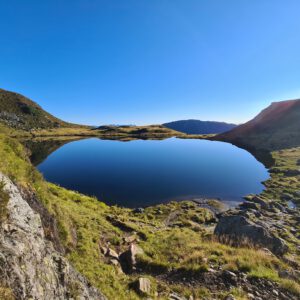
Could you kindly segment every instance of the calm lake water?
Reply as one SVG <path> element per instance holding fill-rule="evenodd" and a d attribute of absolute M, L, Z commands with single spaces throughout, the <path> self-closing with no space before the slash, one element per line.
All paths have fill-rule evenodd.
<path fill-rule="evenodd" d="M 174 138 L 161 141 L 149 140 L 140 140 L 127 142 L 106 140 L 91 138 L 66 144 L 48 156 L 38 167 L 48 181 L 56 183 L 64 187 L 95 196 L 105 203 L 128 207 L 138 207 L 165 202 L 170 200 L 209 197 L 216 197 L 226 201 L 242 201 L 243 196 L 250 193 L 260 193 L 263 188 L 262 182 L 268 178 L 268 173 L 265 167 L 246 151 L 226 143 L 201 140 L 178 139 Z"/>

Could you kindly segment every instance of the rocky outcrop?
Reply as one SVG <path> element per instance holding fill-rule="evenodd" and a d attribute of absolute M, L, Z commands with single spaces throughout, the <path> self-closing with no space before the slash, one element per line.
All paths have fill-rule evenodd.
<path fill-rule="evenodd" d="M 45 234 L 40 215 L 32 209 L 22 196 L 19 189 L 5 176 L 0 173 L 0 182 L 3 182 L 3 191 L 9 196 L 9 200 L 6 206 L 5 216 L 0 225 L 0 285 L 9 287 L 13 292 L 16 299 L 36 299 L 40 300 L 63 299 L 96 299 L 102 300 L 106 299 L 96 288 L 92 287 L 82 275 L 76 271 L 62 255 L 54 249 L 53 243 L 45 238 Z"/>
<path fill-rule="evenodd" d="M 222 237 L 227 237 L 238 243 L 242 243 L 245 241 L 254 245 L 258 245 L 267 248 L 275 254 L 278 255 L 282 255 L 288 251 L 288 248 L 285 242 L 280 238 L 275 236 L 267 227 L 262 224 L 257 224 L 248 219 L 244 216 L 239 214 L 235 215 L 230 215 L 230 214 L 221 217 L 215 229 L 215 234 Z"/>

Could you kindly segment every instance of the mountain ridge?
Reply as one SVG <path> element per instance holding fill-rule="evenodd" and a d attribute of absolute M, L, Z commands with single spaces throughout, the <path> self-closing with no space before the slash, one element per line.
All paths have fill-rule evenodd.
<path fill-rule="evenodd" d="M 164 126 L 168 128 L 189 134 L 215 134 L 222 133 L 231 129 L 237 126 L 237 125 L 230 123 L 214 121 L 205 121 L 194 119 L 188 119 L 184 120 L 181 120 L 169 122 L 162 124 Z"/>
<path fill-rule="evenodd" d="M 269 151 L 300 146 L 300 99 L 295 99 L 293 100 L 288 100 L 271 103 L 268 107 L 261 111 L 258 115 L 248 122 L 237 127 L 228 132 L 217 135 L 214 139 L 230 142 L 239 146 L 258 149 L 269 150 Z"/>

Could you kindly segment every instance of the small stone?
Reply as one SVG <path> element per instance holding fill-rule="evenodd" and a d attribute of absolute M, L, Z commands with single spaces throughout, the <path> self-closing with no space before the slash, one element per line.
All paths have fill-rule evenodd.
<path fill-rule="evenodd" d="M 116 266 L 119 265 L 119 261 L 118 260 L 113 258 L 114 259 L 110 259 L 110 263 Z"/>
<path fill-rule="evenodd" d="M 255 299 L 255 296 L 253 294 L 249 293 L 248 292 L 247 296 L 249 300 Z"/>
<path fill-rule="evenodd" d="M 132 242 L 136 241 L 137 237 L 134 235 L 130 235 L 132 236 L 125 237 L 124 240 L 126 243 L 134 243 Z"/>
<path fill-rule="evenodd" d="M 151 292 L 151 283 L 149 279 L 147 278 L 139 278 L 138 281 L 138 292 L 140 292 L 140 293 L 149 295 Z"/>
<path fill-rule="evenodd" d="M 144 212 L 144 208 L 135 208 L 133 211 L 133 213 L 143 213 Z"/>
<path fill-rule="evenodd" d="M 186 298 L 177 294 L 178 293 L 171 293 L 169 296 L 169 300 L 186 300 Z"/>
<path fill-rule="evenodd" d="M 254 291 L 254 292 L 256 296 L 260 296 L 260 293 L 258 291 Z"/>
<path fill-rule="evenodd" d="M 114 258 L 118 260 L 119 259 L 119 255 L 114 250 L 110 248 L 108 248 L 107 251 L 106 256 L 108 256 Z"/>
<path fill-rule="evenodd" d="M 108 249 L 107 247 L 101 246 L 100 245 L 100 249 L 101 253 L 105 255 L 107 253 Z"/>
<path fill-rule="evenodd" d="M 232 295 L 231 294 L 227 295 L 224 299 L 225 300 L 235 300 L 235 297 Z"/>
<path fill-rule="evenodd" d="M 266 255 L 270 256 L 274 256 L 274 254 L 267 248 L 263 248 L 261 249 Z"/>

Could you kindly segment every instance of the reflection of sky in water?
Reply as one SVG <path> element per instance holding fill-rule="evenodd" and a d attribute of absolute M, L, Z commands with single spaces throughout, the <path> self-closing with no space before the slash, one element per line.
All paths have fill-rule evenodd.
<path fill-rule="evenodd" d="M 38 168 L 44 175 L 46 179 L 67 188 L 73 189 L 90 195 L 94 195 L 106 203 L 130 207 L 145 206 L 174 199 L 180 199 L 206 197 L 216 197 L 228 201 L 240 201 L 243 196 L 249 193 L 259 193 L 263 188 L 261 181 L 268 179 L 268 173 L 264 166 L 255 159 L 251 154 L 228 143 L 214 142 L 203 140 L 171 139 L 160 141 L 149 140 L 145 141 L 140 140 L 128 142 L 101 140 L 93 138 L 74 142 L 65 145 L 50 155 Z"/>

